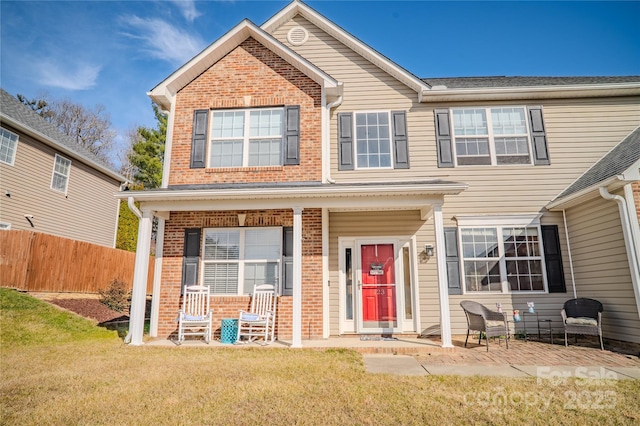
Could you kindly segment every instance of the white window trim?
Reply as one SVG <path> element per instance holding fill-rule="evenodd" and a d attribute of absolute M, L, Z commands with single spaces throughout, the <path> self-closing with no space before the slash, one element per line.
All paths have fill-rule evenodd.
<path fill-rule="evenodd" d="M 513 215 L 485 216 L 473 216 L 469 215 L 457 216 L 455 218 L 458 224 L 458 246 L 460 249 L 460 272 L 462 293 L 471 295 L 488 294 L 548 294 L 548 287 L 546 265 L 544 254 L 544 244 L 542 238 L 542 234 L 540 220 L 542 214 L 517 214 Z M 497 232 L 498 249 L 499 253 L 498 258 L 486 258 L 489 259 L 497 259 L 500 265 L 501 285 L 501 291 L 467 291 L 466 286 L 464 268 L 465 259 L 462 247 L 462 228 L 468 229 L 471 228 L 495 228 Z M 507 279 L 506 264 L 506 260 L 504 252 L 503 228 L 518 227 L 537 228 L 539 238 L 538 239 L 540 255 L 526 258 L 539 261 L 540 259 L 544 290 L 511 290 L 510 285 Z"/>
<path fill-rule="evenodd" d="M 212 296 L 243 296 L 248 294 L 244 292 L 244 283 L 245 247 L 245 234 L 247 230 L 253 230 L 257 229 L 264 230 L 279 230 L 280 238 L 280 257 L 277 259 L 249 259 L 249 263 L 264 263 L 276 261 L 278 264 L 278 283 L 276 290 L 282 288 L 284 271 L 283 270 L 283 227 L 214 227 L 212 228 L 203 228 L 202 236 L 201 257 L 200 263 L 199 282 L 203 285 L 207 285 L 204 280 L 204 267 L 206 263 L 238 263 L 238 274 L 237 293 L 211 293 Z M 239 248 L 239 258 L 228 260 L 205 260 L 205 233 L 212 230 L 217 231 L 240 231 Z"/>
<path fill-rule="evenodd" d="M 387 170 L 394 169 L 393 144 L 393 124 L 391 114 L 391 110 L 362 110 L 362 111 L 353 111 L 353 122 L 352 126 L 354 150 L 354 170 Z M 385 113 L 388 115 L 389 131 L 389 145 L 390 165 L 383 167 L 358 167 L 358 150 L 357 127 L 357 115 L 368 113 Z"/>
<path fill-rule="evenodd" d="M 68 188 L 70 177 L 72 161 L 69 159 L 58 154 L 55 154 L 53 167 L 50 188 L 51 189 L 57 192 L 62 193 L 66 195 L 68 191 Z M 57 172 L 56 171 L 56 166 L 58 159 L 59 158 L 60 158 L 69 162 L 69 171 L 67 175 L 66 176 L 65 186 L 64 191 L 61 191 L 53 186 L 54 178 Z"/>
<path fill-rule="evenodd" d="M 497 105 L 488 107 L 482 106 L 474 106 L 450 108 L 450 126 L 452 137 L 452 146 L 454 162 L 455 167 L 506 167 L 533 166 L 534 164 L 531 140 L 530 120 L 527 113 L 527 107 L 522 105 Z M 529 154 L 529 162 L 520 164 L 498 164 L 495 146 L 495 137 L 492 123 L 491 108 L 522 108 L 525 113 L 526 135 Z M 466 109 L 484 109 L 486 114 L 487 122 L 487 135 L 489 147 L 489 154 L 491 163 L 487 165 L 459 165 L 456 144 L 456 138 L 484 138 L 486 135 L 464 135 L 456 136 L 455 131 L 453 112 L 455 110 L 464 110 Z M 500 135 L 497 137 L 522 137 L 523 135 L 519 134 L 515 135 Z"/>
<path fill-rule="evenodd" d="M 283 154 L 284 148 L 282 143 L 284 136 L 284 129 L 285 111 L 284 107 L 270 107 L 268 108 L 253 108 L 231 109 L 217 109 L 212 111 L 209 127 L 210 135 L 214 134 L 213 133 L 214 114 L 222 112 L 244 112 L 245 116 L 243 133 L 243 137 L 214 138 L 213 136 L 209 137 L 208 145 L 207 168 L 236 168 L 259 167 L 274 167 L 283 165 Z M 281 146 L 280 160 L 278 165 L 259 166 L 249 166 L 249 147 L 251 139 L 266 139 L 263 137 L 250 137 L 250 113 L 253 111 L 270 111 L 274 111 L 278 110 L 282 111 L 282 120 L 280 128 L 280 133 L 279 137 Z M 211 165 L 211 151 L 213 142 L 218 141 L 229 141 L 227 140 L 242 141 L 242 164 L 238 166 L 224 166 L 220 167 Z M 270 137 L 267 139 L 276 139 L 276 137 Z"/>
<path fill-rule="evenodd" d="M 7 132 L 16 137 L 15 141 L 15 145 L 13 150 L 13 154 L 10 162 L 8 162 L 0 160 L 0 163 L 5 164 L 10 166 L 14 166 L 16 156 L 17 152 L 19 139 L 19 135 L 3 127 L 1 127 L 3 130 Z"/>

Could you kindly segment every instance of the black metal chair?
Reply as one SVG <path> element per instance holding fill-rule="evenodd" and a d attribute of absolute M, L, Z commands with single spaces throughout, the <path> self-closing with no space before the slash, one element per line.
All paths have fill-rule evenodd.
<path fill-rule="evenodd" d="M 506 347 L 508 350 L 508 330 L 507 319 L 504 314 L 490 310 L 480 303 L 473 301 L 461 301 L 460 304 L 466 315 L 468 326 L 467 335 L 465 341 L 466 348 L 470 331 L 476 331 L 480 333 L 478 345 L 481 343 L 482 333 L 485 333 L 487 344 L 487 352 L 489 349 L 489 338 L 505 336 Z"/>
<path fill-rule="evenodd" d="M 565 333 L 565 346 L 568 346 L 567 339 L 567 334 L 578 334 L 599 336 L 601 349 L 604 350 L 601 326 L 603 307 L 602 303 L 596 300 L 587 298 L 577 298 L 566 301 L 561 312 Z"/>

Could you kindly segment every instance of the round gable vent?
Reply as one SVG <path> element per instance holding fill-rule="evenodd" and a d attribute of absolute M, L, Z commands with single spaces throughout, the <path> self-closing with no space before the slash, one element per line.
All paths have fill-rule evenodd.
<path fill-rule="evenodd" d="M 308 34 L 307 30 L 299 26 L 293 28 L 288 32 L 287 36 L 287 40 L 293 45 L 298 46 L 304 44 L 308 39 L 309 34 Z"/>

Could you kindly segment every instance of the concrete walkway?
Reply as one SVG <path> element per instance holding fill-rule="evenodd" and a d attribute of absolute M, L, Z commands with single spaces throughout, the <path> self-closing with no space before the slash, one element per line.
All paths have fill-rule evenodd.
<path fill-rule="evenodd" d="M 532 377 L 545 378 L 551 380 L 561 378 L 598 379 L 618 380 L 631 379 L 640 380 L 640 367 L 614 367 L 592 366 L 541 366 L 519 365 L 496 365 L 489 367 L 485 365 L 444 365 L 422 364 L 416 357 L 404 355 L 371 354 L 363 356 L 367 372 L 377 374 L 389 374 L 419 376 L 434 375 L 484 376 L 505 377 Z"/>

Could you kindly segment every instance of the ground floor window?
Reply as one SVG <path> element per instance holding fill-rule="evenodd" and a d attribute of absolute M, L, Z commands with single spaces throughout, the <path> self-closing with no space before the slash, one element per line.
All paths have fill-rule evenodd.
<path fill-rule="evenodd" d="M 218 228 L 216 229 L 204 229 L 202 281 L 205 285 L 209 286 L 212 294 L 242 295 L 251 293 L 255 285 L 271 284 L 278 288 L 281 272 L 282 246 L 282 228 Z"/>
<path fill-rule="evenodd" d="M 485 226 L 481 227 L 460 227 L 460 236 L 463 274 L 466 292 L 538 291 L 545 291 L 545 280 L 543 270 L 543 261 L 539 226 L 504 226 L 492 227 Z"/>

